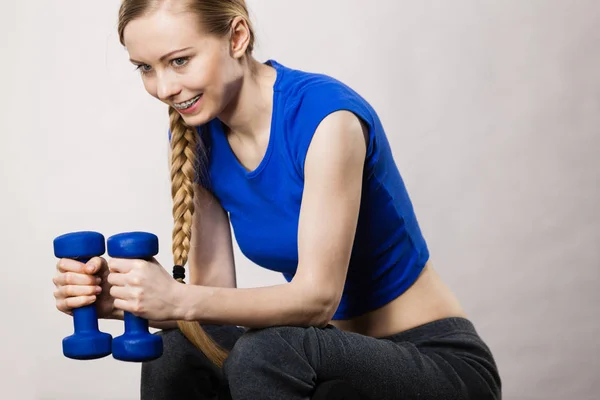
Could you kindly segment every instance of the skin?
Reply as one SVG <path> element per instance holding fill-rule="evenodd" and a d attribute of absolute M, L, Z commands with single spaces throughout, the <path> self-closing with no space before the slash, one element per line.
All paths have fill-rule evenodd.
<path fill-rule="evenodd" d="M 156 261 L 94 258 L 87 265 L 71 260 L 59 260 L 54 280 L 57 309 L 69 314 L 73 308 L 96 302 L 101 318 L 122 318 L 123 309 L 150 320 L 152 325 L 159 328 L 175 327 L 175 320 L 195 320 L 205 323 L 261 327 L 282 325 L 323 326 L 329 323 L 342 329 L 376 337 L 393 334 L 437 319 L 454 316 L 466 317 L 458 301 L 428 262 L 418 279 L 405 293 L 383 307 L 351 320 L 331 321 L 340 299 L 348 266 L 359 211 L 363 167 L 366 151 L 366 129 L 352 113 L 341 111 L 332 114 L 321 123 L 314 135 L 305 161 L 305 186 L 300 215 L 298 239 L 299 259 L 297 273 L 292 282 L 268 287 L 236 289 L 232 241 L 228 218 L 216 199 L 206 191 L 196 188 L 196 211 L 193 224 L 192 247 L 189 258 L 190 285 L 181 285 Z M 238 160 L 249 170 L 256 168 L 265 154 L 269 138 L 275 71 L 246 54 L 251 33 L 244 19 L 236 18 L 232 23 L 232 36 L 218 37 L 204 32 L 193 15 L 185 13 L 166 2 L 165 6 L 153 14 L 132 21 L 124 31 L 125 44 L 134 65 L 139 67 L 145 88 L 148 93 L 168 105 L 188 100 L 202 92 L 201 107 L 192 115 L 182 115 L 188 125 L 200 125 L 218 117 L 227 127 L 227 138 Z M 100 284 L 92 274 L 100 276 Z"/>

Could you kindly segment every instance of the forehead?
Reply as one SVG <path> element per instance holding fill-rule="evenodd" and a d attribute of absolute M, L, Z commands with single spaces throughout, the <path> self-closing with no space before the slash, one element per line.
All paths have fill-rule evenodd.
<path fill-rule="evenodd" d="M 148 61 L 156 61 L 165 54 L 177 49 L 190 47 L 202 40 L 205 35 L 201 33 L 199 17 L 189 12 L 171 12 L 163 9 L 146 16 L 139 17 L 129 22 L 123 31 L 124 44 L 132 59 Z"/>

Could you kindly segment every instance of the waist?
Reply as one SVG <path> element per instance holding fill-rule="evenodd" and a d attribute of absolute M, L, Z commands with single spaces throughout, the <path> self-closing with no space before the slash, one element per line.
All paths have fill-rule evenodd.
<path fill-rule="evenodd" d="M 383 306 L 356 317 L 331 321 L 330 324 L 340 329 L 374 337 L 383 337 L 393 335 L 439 319 L 453 317 L 467 317 L 458 300 L 446 285 L 428 261 L 413 284 L 401 294 Z"/>

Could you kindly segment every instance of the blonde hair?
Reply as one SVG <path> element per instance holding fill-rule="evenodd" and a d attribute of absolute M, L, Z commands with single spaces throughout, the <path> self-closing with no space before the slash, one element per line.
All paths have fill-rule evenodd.
<path fill-rule="evenodd" d="M 174 221 L 172 250 L 175 264 L 183 266 L 187 263 L 190 246 L 194 208 L 194 187 L 198 173 L 204 173 L 207 158 L 206 149 L 195 128 L 186 125 L 178 111 L 172 107 L 168 107 L 171 136 L 171 190 L 173 202 L 172 212 Z M 254 45 L 254 32 L 250 22 L 248 11 L 244 0 L 188 0 L 185 5 L 188 11 L 198 16 L 199 24 L 207 33 L 223 37 L 230 33 L 232 20 L 240 16 L 246 20 L 250 30 L 250 41 L 246 52 L 251 55 Z M 216 365 L 221 367 L 228 354 L 207 335 L 198 322 L 178 321 L 178 326 L 184 335 Z M 123 0 L 119 11 L 118 32 L 121 43 L 124 47 L 124 30 L 128 23 L 137 18 L 148 15 L 159 9 L 166 0 Z M 182 278 L 177 281 L 184 283 Z"/>

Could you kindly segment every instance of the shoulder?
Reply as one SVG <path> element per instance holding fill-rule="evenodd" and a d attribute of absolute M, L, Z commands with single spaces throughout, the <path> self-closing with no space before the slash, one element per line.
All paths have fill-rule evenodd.
<path fill-rule="evenodd" d="M 278 76 L 276 84 L 276 90 L 280 96 L 282 108 L 279 112 L 284 114 L 288 122 L 293 123 L 311 120 L 312 115 L 320 117 L 319 122 L 330 113 L 342 109 L 347 109 L 354 112 L 358 112 L 363 116 L 370 119 L 371 107 L 364 98 L 347 84 L 329 75 L 322 73 L 305 71 L 284 66 L 273 60 L 268 61 L 278 70 Z"/>
<path fill-rule="evenodd" d="M 290 156 L 300 176 L 304 176 L 304 166 L 306 155 L 316 134 L 330 136 L 329 140 L 343 140 L 358 132 L 362 138 L 364 132 L 371 132 L 376 118 L 376 114 L 366 100 L 346 84 L 328 75 L 286 69 L 284 78 L 279 87 L 282 97 L 280 104 L 282 108 L 279 113 L 285 127 L 285 142 Z"/>
<path fill-rule="evenodd" d="M 368 103 L 354 90 L 346 84 L 328 75 L 295 71 L 288 84 L 285 105 L 285 113 L 288 121 L 299 122 L 308 121 L 319 122 L 332 112 L 346 110 L 359 114 L 366 119 L 371 119 Z"/>
<path fill-rule="evenodd" d="M 369 141 L 369 127 L 351 111 L 341 110 L 332 113 L 325 117 L 316 129 L 308 149 L 302 169 L 306 174 L 310 169 L 315 177 L 330 167 L 340 167 L 341 172 L 353 165 L 363 165 Z"/>

